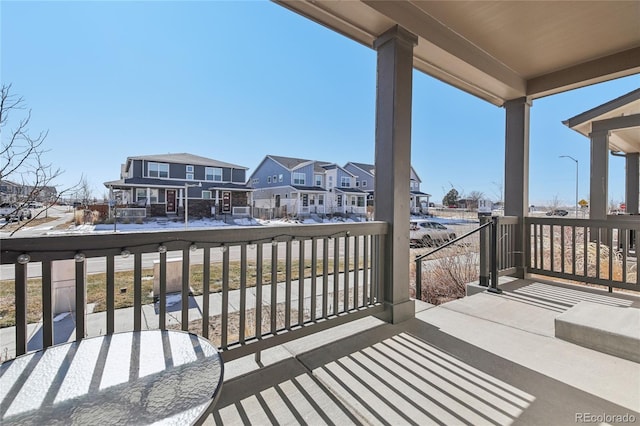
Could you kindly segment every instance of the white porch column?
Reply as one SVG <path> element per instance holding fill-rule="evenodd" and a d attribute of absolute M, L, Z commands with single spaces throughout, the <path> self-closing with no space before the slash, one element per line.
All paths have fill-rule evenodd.
<path fill-rule="evenodd" d="M 524 237 L 525 233 L 524 218 L 528 212 L 529 199 L 528 195 L 529 185 L 529 138 L 530 112 L 531 102 L 524 97 L 507 101 L 504 106 L 506 111 L 505 144 L 505 199 L 504 212 L 505 216 L 518 216 L 519 222 L 515 238 L 515 258 L 517 269 L 515 275 L 523 279 L 526 273 L 525 266 L 525 244 Z"/>
<path fill-rule="evenodd" d="M 590 198 L 589 202 L 590 212 L 589 219 L 606 219 L 608 210 L 608 165 L 609 161 L 608 156 L 608 131 L 595 131 L 589 134 L 591 143 L 590 162 Z"/>
<path fill-rule="evenodd" d="M 626 212 L 630 214 L 639 214 L 640 172 L 640 153 L 631 153 L 626 155 L 626 181 L 625 194 Z"/>
<path fill-rule="evenodd" d="M 417 42 L 417 36 L 396 25 L 384 33 L 374 43 L 374 47 L 377 51 L 377 98 L 376 102 L 375 187 L 376 195 L 374 216 L 375 220 L 389 222 L 390 226 L 383 255 L 384 269 L 381 276 L 384 286 L 385 320 L 396 323 L 415 317 L 414 301 L 410 299 L 409 286 L 409 187 L 410 176 L 413 47 Z"/>

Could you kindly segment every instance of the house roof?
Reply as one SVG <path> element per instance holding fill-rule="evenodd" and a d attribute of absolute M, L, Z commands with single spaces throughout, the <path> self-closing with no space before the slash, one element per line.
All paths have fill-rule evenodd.
<path fill-rule="evenodd" d="M 192 181 L 168 179 L 150 178 L 135 177 L 133 178 L 129 178 L 106 182 L 103 184 L 107 187 L 126 187 L 131 188 L 138 187 L 167 188 L 184 188 L 186 183 L 202 182 L 202 189 L 208 190 L 213 189 L 239 190 L 248 191 L 253 190 L 244 184 L 211 182 Z"/>
<path fill-rule="evenodd" d="M 322 187 L 314 186 L 312 186 L 291 185 L 292 188 L 299 191 L 315 192 L 319 192 L 323 193 L 327 191 Z"/>
<path fill-rule="evenodd" d="M 348 162 L 347 164 L 351 164 L 372 176 L 375 174 L 375 165 L 363 163 L 352 162 Z"/>
<path fill-rule="evenodd" d="M 418 37 L 413 52 L 414 68 L 453 86 L 499 106 L 508 100 L 526 97 L 534 99 L 640 72 L 640 1 L 485 1 L 355 0 L 351 1 L 275 0 L 275 2 L 364 45 L 373 48 L 374 41 L 396 25 Z"/>
<path fill-rule="evenodd" d="M 269 155 L 266 157 L 268 157 L 279 163 L 287 169 L 292 170 L 305 163 L 311 162 L 312 160 L 281 156 Z"/>
<path fill-rule="evenodd" d="M 365 194 L 368 192 L 358 189 L 359 188 L 343 187 L 336 187 L 334 188 L 337 192 L 350 193 Z"/>
<path fill-rule="evenodd" d="M 419 191 L 415 191 L 413 190 L 409 192 L 414 195 L 422 195 L 430 197 L 433 195 L 426 193 Z"/>
<path fill-rule="evenodd" d="M 200 165 L 214 167 L 223 167 L 246 170 L 249 168 L 245 167 L 208 158 L 187 153 L 167 153 L 169 154 L 148 155 L 128 157 L 128 160 L 142 160 L 158 162 L 176 163 L 192 165 Z"/>
<path fill-rule="evenodd" d="M 566 126 L 587 137 L 596 127 L 603 126 L 610 132 L 609 141 L 609 150 L 630 153 L 640 153 L 640 88 L 624 95 L 563 121 Z"/>

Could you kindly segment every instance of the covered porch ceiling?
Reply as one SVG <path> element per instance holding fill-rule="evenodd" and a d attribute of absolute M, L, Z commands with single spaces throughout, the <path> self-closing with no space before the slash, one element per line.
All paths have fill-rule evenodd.
<path fill-rule="evenodd" d="M 399 25 L 418 36 L 418 43 L 413 52 L 413 66 L 420 71 L 499 106 L 508 100 L 524 97 L 533 99 L 640 72 L 640 5 L 639 1 L 543 1 L 491 1 L 353 0 L 349 1 L 273 0 L 277 3 L 369 47 L 373 46 L 374 40 L 392 26 Z"/>

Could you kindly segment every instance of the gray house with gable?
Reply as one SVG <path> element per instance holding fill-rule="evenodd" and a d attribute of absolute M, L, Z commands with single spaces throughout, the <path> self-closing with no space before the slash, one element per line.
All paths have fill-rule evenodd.
<path fill-rule="evenodd" d="M 187 204 L 189 216 L 208 217 L 226 214 L 237 216 L 250 216 L 249 202 L 251 190 L 246 184 L 246 172 L 249 168 L 187 153 L 171 154 L 149 155 L 127 157 L 126 161 L 121 167 L 120 179 L 103 183 L 110 191 L 109 197 L 119 205 L 146 207 L 149 216 L 171 216 L 182 215 Z"/>
<path fill-rule="evenodd" d="M 355 178 L 355 187 L 368 193 L 368 205 L 373 205 L 375 186 L 375 166 L 371 164 L 354 162 L 349 162 L 345 164 L 344 169 L 350 172 Z M 420 188 L 421 180 L 411 165 L 410 174 L 410 212 L 413 214 L 427 214 L 429 201 L 431 195 L 427 193 L 422 192 Z"/>
<path fill-rule="evenodd" d="M 366 212 L 366 192 L 356 187 L 355 176 L 347 170 L 337 164 L 329 162 L 271 155 L 267 155 L 252 174 L 249 179 L 248 184 L 253 190 L 253 206 L 257 209 L 265 209 L 273 213 L 274 217 L 291 216 L 308 216 L 313 214 L 333 216 L 342 216 L 349 215 L 364 216 Z"/>

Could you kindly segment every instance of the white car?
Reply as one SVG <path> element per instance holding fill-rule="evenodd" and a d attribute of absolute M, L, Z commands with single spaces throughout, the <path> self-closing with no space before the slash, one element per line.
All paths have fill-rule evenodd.
<path fill-rule="evenodd" d="M 456 238 L 455 232 L 443 225 L 437 222 L 429 220 L 418 219 L 410 221 L 410 247 L 431 247 L 440 245 Z"/>

